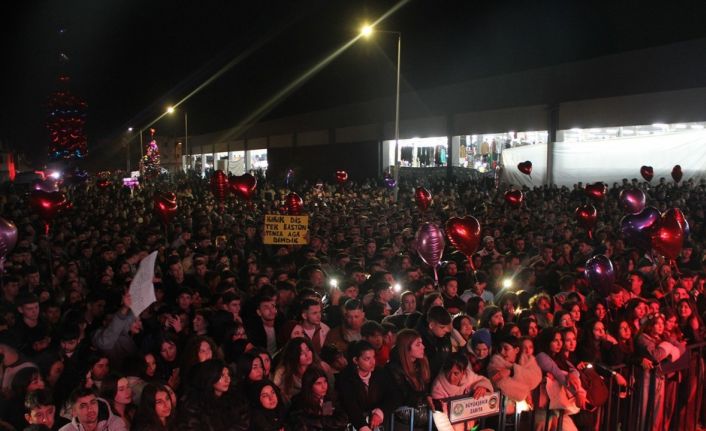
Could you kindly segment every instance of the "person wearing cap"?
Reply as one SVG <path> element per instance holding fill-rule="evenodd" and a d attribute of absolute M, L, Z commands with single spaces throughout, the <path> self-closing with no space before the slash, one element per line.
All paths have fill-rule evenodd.
<path fill-rule="evenodd" d="M 485 262 L 485 260 L 494 261 L 502 256 L 500 252 L 496 250 L 495 245 L 495 238 L 489 235 L 484 237 L 482 241 L 484 247 L 478 252 Z"/>

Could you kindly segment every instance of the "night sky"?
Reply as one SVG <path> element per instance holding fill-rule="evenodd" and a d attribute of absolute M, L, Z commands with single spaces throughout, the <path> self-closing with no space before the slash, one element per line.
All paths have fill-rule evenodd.
<path fill-rule="evenodd" d="M 3 72 L 0 115 L 0 140 L 14 149 L 25 150 L 40 164 L 46 157 L 45 102 L 62 68 L 72 77 L 71 91 L 88 100 L 89 157 L 107 158 L 117 149 L 115 144 L 130 126 L 140 128 L 159 115 L 169 105 L 183 98 L 234 58 L 243 57 L 233 67 L 181 106 L 189 113 L 189 135 L 209 132 L 235 125 L 287 84 L 357 34 L 363 21 L 376 19 L 397 3 L 386 0 L 257 1 L 65 0 L 39 1 L 19 0 L 2 5 Z M 539 1 L 411 0 L 378 27 L 403 33 L 402 73 L 404 91 L 412 91 L 490 75 L 517 71 L 706 36 L 706 2 L 584 1 L 554 0 Z M 267 114 L 272 118 L 392 95 L 395 87 L 395 37 L 381 34 L 371 40 L 358 42 Z M 182 116 L 164 118 L 154 126 L 163 134 L 179 134 L 183 127 Z M 62 51 L 71 59 L 64 67 L 58 59 Z"/>

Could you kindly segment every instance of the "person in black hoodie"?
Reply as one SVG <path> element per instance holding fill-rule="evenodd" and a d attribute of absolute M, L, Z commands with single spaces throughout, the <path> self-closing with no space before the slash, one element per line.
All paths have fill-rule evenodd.
<path fill-rule="evenodd" d="M 385 411 L 390 389 L 383 369 L 376 367 L 375 354 L 375 349 L 369 342 L 363 340 L 352 342 L 349 346 L 347 354 L 349 364 L 338 376 L 336 380 L 337 389 L 341 399 L 341 403 L 347 414 L 352 425 L 359 431 L 370 431 L 383 424 L 389 413 Z"/>
<path fill-rule="evenodd" d="M 248 394 L 251 410 L 250 429 L 260 431 L 280 431 L 284 429 L 286 414 L 285 404 L 277 387 L 272 381 L 265 379 L 251 383 L 248 387 Z"/>
<path fill-rule="evenodd" d="M 421 336 L 425 349 L 425 353 L 429 361 L 430 370 L 432 376 L 437 376 L 444 362 L 452 350 L 450 334 L 452 329 L 451 322 L 451 317 L 448 311 L 442 306 L 433 306 L 428 311 L 425 317 L 418 322 L 416 328 Z"/>

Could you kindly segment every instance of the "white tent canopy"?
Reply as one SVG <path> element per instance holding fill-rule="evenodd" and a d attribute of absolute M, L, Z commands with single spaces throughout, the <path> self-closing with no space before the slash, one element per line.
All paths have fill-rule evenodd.
<path fill-rule="evenodd" d="M 683 173 L 683 180 L 693 179 L 697 181 L 706 178 L 706 131 L 699 130 L 679 133 L 642 136 L 595 141 L 573 142 L 558 142 L 554 144 L 553 155 L 553 182 L 560 186 L 570 186 L 579 182 L 586 184 L 602 181 L 610 185 L 623 179 L 640 178 L 640 169 L 642 165 L 653 166 L 655 182 L 662 176 L 671 181 L 670 173 L 675 165 L 681 165 Z M 529 145 L 504 150 L 501 156 L 503 167 L 502 180 L 507 183 L 520 186 L 539 186 L 547 182 L 547 145 Z M 517 170 L 517 164 L 529 160 L 533 165 L 531 178 Z"/>

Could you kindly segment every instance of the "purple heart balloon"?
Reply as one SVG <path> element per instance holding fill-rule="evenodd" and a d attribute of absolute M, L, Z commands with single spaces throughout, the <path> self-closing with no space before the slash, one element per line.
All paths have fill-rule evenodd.
<path fill-rule="evenodd" d="M 634 214 L 638 213 L 644 209 L 646 204 L 646 198 L 644 192 L 639 189 L 627 189 L 620 192 L 619 198 L 620 204 L 622 208 L 630 214 Z"/>
<path fill-rule="evenodd" d="M 660 213 L 655 207 L 647 207 L 638 213 L 624 216 L 621 220 L 621 232 L 625 241 L 629 244 L 641 250 L 649 250 L 651 246 L 650 232 L 657 224 L 660 218 Z"/>
<path fill-rule="evenodd" d="M 16 225 L 12 222 L 0 217 L 0 259 L 4 258 L 5 256 L 13 250 L 17 242 L 18 232 Z"/>
<path fill-rule="evenodd" d="M 590 288 L 598 292 L 601 296 L 606 297 L 613 292 L 615 280 L 615 274 L 612 262 L 604 255 L 595 255 L 587 261 L 584 272 L 588 281 Z"/>
<path fill-rule="evenodd" d="M 441 259 L 445 245 L 445 241 L 443 233 L 439 227 L 431 223 L 426 222 L 420 227 L 415 235 L 417 251 L 422 260 L 428 265 L 432 267 L 436 274 L 436 268 Z"/>
<path fill-rule="evenodd" d="M 395 188 L 396 184 L 396 182 L 394 178 L 390 176 L 386 176 L 384 180 L 385 184 L 387 187 L 387 188 L 391 189 Z"/>

